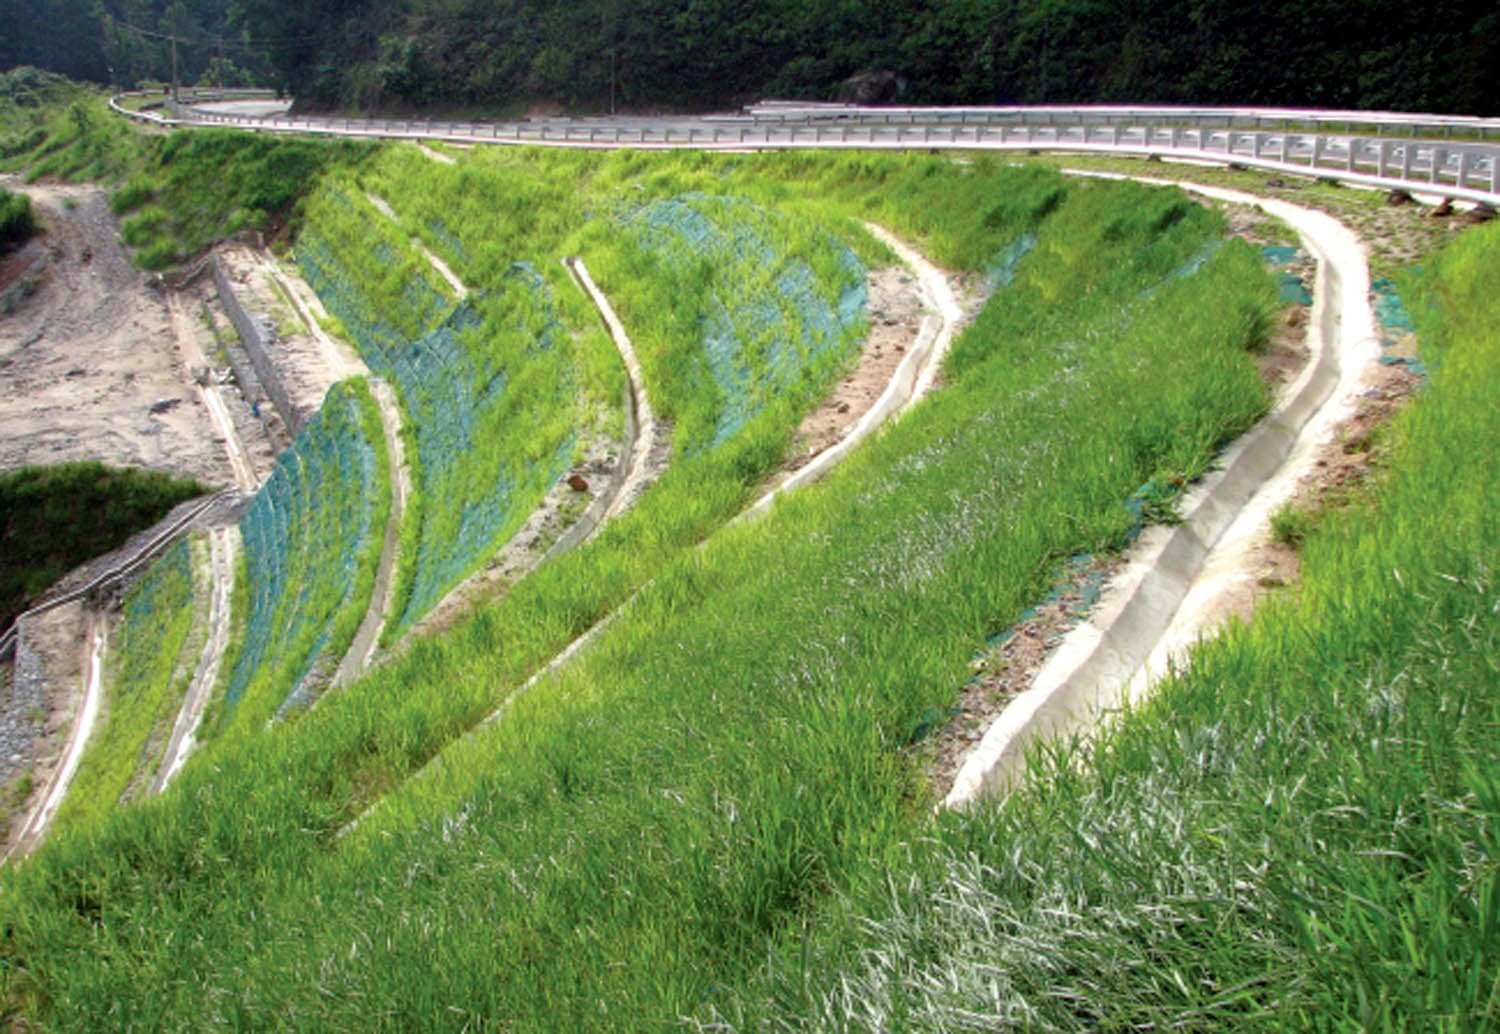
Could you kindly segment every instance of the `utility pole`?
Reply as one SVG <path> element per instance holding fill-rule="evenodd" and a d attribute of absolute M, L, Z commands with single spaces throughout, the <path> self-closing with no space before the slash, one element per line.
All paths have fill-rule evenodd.
<path fill-rule="evenodd" d="M 171 95 L 174 106 L 179 101 L 179 93 L 178 52 L 177 48 L 178 39 L 175 30 L 171 37 L 171 54 L 172 68 Z"/>

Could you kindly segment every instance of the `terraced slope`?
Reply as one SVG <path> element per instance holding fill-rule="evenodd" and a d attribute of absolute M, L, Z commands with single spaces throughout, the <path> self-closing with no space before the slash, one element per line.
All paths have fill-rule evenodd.
<path fill-rule="evenodd" d="M 714 447 L 739 430 L 772 399 L 803 382 L 822 383 L 845 358 L 862 322 L 866 293 L 863 265 L 850 249 L 840 248 L 810 224 L 738 197 L 686 194 L 645 204 L 616 217 L 629 246 L 664 276 L 676 305 L 666 318 L 699 327 L 698 340 L 680 339 L 688 346 L 654 353 L 656 380 L 672 386 L 666 390 L 690 403 L 681 407 L 679 438 L 690 450 Z"/>
<path fill-rule="evenodd" d="M 572 461 L 581 414 L 571 333 L 563 323 L 552 287 L 531 263 L 519 259 L 476 285 L 475 294 L 456 302 L 446 281 L 412 249 L 409 239 L 347 185 L 336 184 L 316 195 L 297 252 L 301 269 L 372 369 L 396 386 L 415 439 L 412 461 L 415 495 L 404 543 L 408 552 L 397 592 L 393 636 L 414 622 L 516 530 Z"/>
<path fill-rule="evenodd" d="M 318 414 L 285 453 L 241 520 L 245 562 L 243 583 L 248 599 L 216 726 L 256 729 L 268 719 L 311 701 L 341 658 L 368 607 L 390 502 L 390 473 L 377 406 L 365 381 L 351 378 L 332 388 Z"/>
<path fill-rule="evenodd" d="M 1135 520 L 1124 502 L 1143 480 L 1199 470 L 1221 438 L 1246 426 L 1265 402 L 1248 356 L 1274 292 L 1256 252 L 1220 247 L 1198 271 L 1171 279 L 1221 229 L 1214 217 L 1174 195 L 1114 184 L 1069 185 L 1050 175 L 895 158 L 732 165 L 626 157 L 598 160 L 598 190 L 627 192 L 633 177 L 662 201 L 709 190 L 774 205 L 773 194 L 816 197 L 818 222 L 844 230 L 855 215 L 901 209 L 907 231 L 941 257 L 970 254 L 972 272 L 1029 232 L 1038 240 L 954 354 L 948 385 L 826 482 L 692 550 L 749 497 L 790 436 L 776 404 L 749 418 L 737 433 L 676 463 L 631 513 L 442 640 L 427 641 L 309 713 L 185 773 L 151 814 L 127 808 L 83 835 L 61 837 L 7 881 L 0 916 L 16 934 L 3 948 L 8 1001 L 59 1029 L 100 1025 L 190 1026 L 209 1014 L 240 1025 L 422 1029 L 492 1021 L 522 1029 L 638 1029 L 672 1023 L 749 979 L 772 939 L 870 864 L 887 864 L 928 813 L 902 745 L 925 713 L 948 698 L 984 637 L 1014 620 L 1062 556 L 1118 542 Z M 406 775 L 460 736 L 574 637 L 651 580 L 577 665 L 518 698 L 503 720 L 448 751 L 432 776 L 408 783 Z M 390 802 L 345 839 L 335 833 L 379 797 Z M 703 340 L 703 323 L 686 320 L 665 343 Z M 628 295 L 619 260 L 609 290 Z M 759 195 L 747 181 L 770 174 Z"/>
<path fill-rule="evenodd" d="M 58 826 L 94 821 L 142 791 L 163 758 L 175 713 L 193 675 L 206 631 L 207 580 L 205 543 L 185 537 L 159 558 L 125 596 L 119 628 L 111 637 L 105 716 L 93 736 L 55 821 Z"/>
<path fill-rule="evenodd" d="M 889 868 L 868 867 L 839 900 L 784 936 L 750 984 L 696 1007 L 698 1019 L 724 1016 L 738 1030 L 966 1030 L 971 1018 L 1028 1029 L 1479 1030 L 1495 1028 L 1500 970 L 1500 799 L 1494 730 L 1500 718 L 1500 549 L 1500 225 L 1471 230 L 1431 260 L 1412 286 L 1429 383 L 1384 441 L 1391 451 L 1369 505 L 1307 519 L 1300 589 L 1197 653 L 1192 668 L 1095 746 L 1036 759 L 1028 785 L 1007 800 L 928 827 Z"/>

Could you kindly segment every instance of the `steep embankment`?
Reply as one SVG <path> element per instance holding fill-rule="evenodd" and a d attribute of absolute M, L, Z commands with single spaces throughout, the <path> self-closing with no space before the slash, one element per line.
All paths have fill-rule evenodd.
<path fill-rule="evenodd" d="M 461 1011 L 534 1028 L 636 1027 L 700 1008 L 711 985 L 740 984 L 761 959 L 767 937 L 891 846 L 913 819 L 911 765 L 895 747 L 949 694 L 986 632 L 1010 621 L 1048 575 L 1049 557 L 1116 542 L 1133 522 L 1122 500 L 1152 475 L 1198 470 L 1222 435 L 1246 426 L 1264 402 L 1246 349 L 1269 301 L 1258 254 L 1231 246 L 1194 265 L 1215 220 L 1179 198 L 1121 186 L 1067 186 L 1051 176 L 900 158 L 843 162 L 803 158 L 779 170 L 802 193 L 826 175 L 853 196 L 819 214 L 842 227 L 850 212 L 909 206 L 903 222 L 944 260 L 967 248 L 977 268 L 1030 232 L 1038 241 L 953 352 L 941 405 L 922 405 L 828 479 L 698 551 L 682 552 L 752 496 L 742 472 L 768 469 L 796 426 L 770 404 L 722 443 L 681 457 L 631 511 L 587 544 L 518 584 L 504 602 L 440 642 L 427 642 L 313 711 L 198 769 L 148 817 L 128 808 L 84 839 L 64 837 L 18 873 L 0 908 L 18 909 L 12 971 L 43 975 L 50 1005 L 13 980 L 7 990 L 60 1025 L 94 1023 L 94 1001 L 169 1024 L 211 1008 L 311 1025 L 445 1026 Z M 402 788 L 402 776 L 474 722 L 572 636 L 650 577 L 654 584 L 572 667 L 537 684 L 509 715 L 447 756 L 439 776 Z M 92 874 L 84 913 L 144 917 L 172 952 L 137 953 L 53 893 L 78 866 Z M 683 163 L 664 196 L 679 199 L 718 181 L 720 165 Z M 208 851 L 217 863 L 165 888 L 147 869 Z M 342 842 L 328 835 L 388 789 L 391 805 Z M 722 391 L 706 349 L 696 363 L 710 401 Z M 171 989 L 145 1004 L 129 989 L 146 985 Z M 629 276 L 615 274 L 609 297 L 629 296 Z M 722 410 L 696 424 L 710 442 Z M 92 962 L 80 966 L 79 937 L 89 938 Z M 450 917 L 481 913 L 492 921 L 457 924 Z M 600 161 L 616 177 L 627 158 Z M 489 962 L 433 966 L 433 958 Z M 779 168 L 757 161 L 745 177 Z"/>
<path fill-rule="evenodd" d="M 1088 750 L 1036 758 L 1019 792 L 930 828 L 891 869 L 869 870 L 839 902 L 783 942 L 760 976 L 722 1005 L 702 1004 L 698 1016 L 722 1013 L 738 1028 L 942 1030 L 976 1014 L 1041 1029 L 1152 1027 L 1261 1028 L 1485 1029 L 1496 1021 L 1497 927 L 1496 681 L 1500 663 L 1496 570 L 1500 356 L 1493 330 L 1500 318 L 1500 227 L 1473 230 L 1432 259 L 1411 286 L 1431 380 L 1386 438 L 1386 462 L 1366 504 L 1306 516 L 1301 586 L 1195 654 L 1193 665 Z"/>

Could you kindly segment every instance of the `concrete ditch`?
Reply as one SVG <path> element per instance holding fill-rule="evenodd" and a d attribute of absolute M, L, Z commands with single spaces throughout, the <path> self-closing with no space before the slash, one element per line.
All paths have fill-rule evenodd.
<path fill-rule="evenodd" d="M 1127 567 L 1109 584 L 1093 613 L 1067 635 L 1039 672 L 1032 686 L 1009 703 L 966 760 L 942 806 L 964 807 L 980 797 L 1003 794 L 1023 772 L 1026 749 L 1044 739 L 1087 735 L 1129 703 L 1140 700 L 1171 666 L 1184 664 L 1190 646 L 1212 631 L 1222 614 L 1221 599 L 1245 564 L 1252 538 L 1311 465 L 1316 450 L 1351 406 L 1380 350 L 1368 299 L 1369 273 L 1363 250 L 1351 231 L 1329 216 L 1283 202 L 1193 184 L 1144 179 L 1218 200 L 1255 206 L 1293 226 L 1316 259 L 1318 272 L 1308 344 L 1313 358 L 1268 415 L 1227 450 L 1218 466 L 1183 499 L 1180 526 L 1150 528 L 1127 554 Z"/>

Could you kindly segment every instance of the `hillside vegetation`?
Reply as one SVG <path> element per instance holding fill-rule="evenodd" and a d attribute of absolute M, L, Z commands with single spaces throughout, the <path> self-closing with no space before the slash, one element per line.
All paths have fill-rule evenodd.
<path fill-rule="evenodd" d="M 620 232 L 621 223 L 665 200 L 758 247 L 776 221 L 833 237 L 870 262 L 882 256 L 853 220 L 876 216 L 959 269 L 1014 268 L 955 353 L 947 388 L 829 478 L 758 521 L 709 536 L 778 461 L 816 387 L 795 380 L 716 444 L 720 421 L 679 419 L 675 462 L 635 509 L 588 544 L 542 568 L 444 639 L 427 641 L 297 719 L 214 745 L 162 799 L 65 830 L 5 879 L 3 977 L 9 1007 L 54 1029 L 194 1027 L 207 1015 L 230 1024 L 442 1030 L 471 1019 L 527 1029 L 633 1029 L 672 1023 L 751 979 L 770 945 L 872 865 L 894 864 L 929 814 L 906 743 L 926 712 L 945 705 L 977 648 L 1030 602 L 1064 556 L 1119 546 L 1136 521 L 1124 501 L 1145 480 L 1189 477 L 1264 409 L 1264 392 L 1246 351 L 1260 342 L 1275 292 L 1256 252 L 1233 242 L 1213 249 L 1220 220 L 1172 192 L 1111 183 L 1080 183 L 982 160 L 962 167 L 927 157 L 547 156 L 469 156 L 452 173 L 571 169 L 597 216 L 567 238 L 633 312 L 688 286 L 689 319 L 655 345 L 669 355 L 704 349 L 702 376 L 677 383 L 647 366 L 651 390 L 693 406 L 725 393 L 706 352 L 741 304 L 732 284 L 680 277 L 651 250 L 684 244 Z M 517 687 L 578 633 L 638 593 L 580 662 L 514 698 Z M 747 283 L 805 336 L 810 328 L 773 273 Z M 776 383 L 776 339 L 743 351 Z M 818 282 L 844 283 L 847 259 L 812 264 Z M 508 697 L 502 720 L 459 738 Z M 546 218 L 546 207 L 517 204 L 515 218 Z M 378 801 L 349 836 L 337 833 Z"/>
<path fill-rule="evenodd" d="M 1069 0 L 851 3 L 829 0 L 791 5 L 762 0 L 725 6 L 673 0 L 585 5 L 539 0 L 500 5 L 474 0 L 437 4 L 392 0 L 347 0 L 331 9 L 283 0 L 241 3 L 243 24 L 257 37 L 298 41 L 267 55 L 299 99 L 320 104 L 510 106 L 543 100 L 591 110 L 723 106 L 768 95 L 823 99 L 845 96 L 914 103 L 1159 103 L 1327 106 L 1485 114 L 1500 112 L 1500 90 L 1489 70 L 1500 56 L 1500 13 L 1482 0 L 1445 5 L 1383 1 L 1353 5 L 1262 4 L 1086 3 Z"/>
<path fill-rule="evenodd" d="M 377 406 L 364 380 L 350 379 L 333 386 L 315 418 L 282 456 L 241 520 L 245 562 L 241 585 L 244 627 L 224 667 L 228 674 L 217 722 L 206 722 L 209 728 L 259 729 L 269 719 L 312 701 L 342 657 L 369 606 L 391 502 L 391 471 Z"/>
<path fill-rule="evenodd" d="M 109 706 L 56 817 L 58 825 L 91 822 L 142 794 L 164 758 L 174 716 L 195 670 L 206 634 L 206 552 L 200 539 L 183 538 L 168 549 L 129 590 L 122 604 L 119 630 L 112 635 L 108 655 Z"/>
<path fill-rule="evenodd" d="M 1372 499 L 1346 513 L 1327 515 L 1304 546 L 1301 588 L 1196 653 L 1192 668 L 1098 742 L 1036 757 L 1023 792 L 930 826 L 891 869 L 870 868 L 836 904 L 788 935 L 751 982 L 698 1009 L 733 1030 L 956 1030 L 995 1024 L 1042 1030 L 1175 1028 L 1244 1029 L 1485 1030 L 1500 1022 L 1500 803 L 1494 733 L 1500 718 L 1500 555 L 1500 399 L 1500 225 L 1466 234 L 1420 275 L 1416 308 L 1432 384 L 1394 427 L 1390 464 Z"/>
<path fill-rule="evenodd" d="M 826 0 L 791 5 L 764 0 L 722 6 L 678 0 L 591 4 L 536 0 L 497 4 L 483 0 L 339 0 L 315 4 L 288 0 L 138 0 L 102 6 L 94 0 L 0 0 L 0 68 L 31 63 L 85 80 L 126 87 L 171 76 L 169 36 L 177 37 L 182 82 L 286 86 L 304 104 L 411 109 L 435 105 L 515 113 L 536 102 L 592 111 L 722 107 L 766 96 L 931 103 L 1165 103 L 1343 107 L 1494 115 L 1500 111 L 1500 88 L 1490 70 L 1500 62 L 1500 12 L 1484 0 L 1453 3 L 1261 4 L 1040 0 L 983 0 L 856 3 Z"/>

